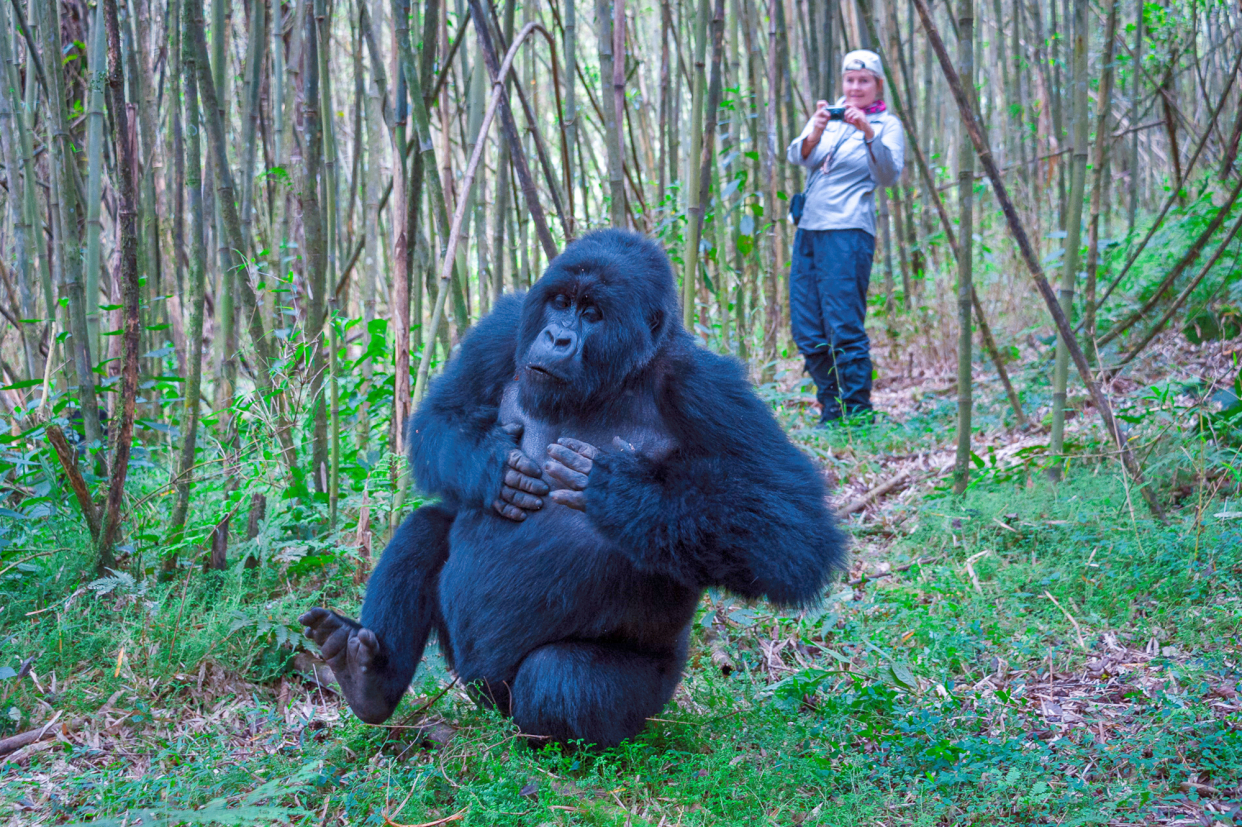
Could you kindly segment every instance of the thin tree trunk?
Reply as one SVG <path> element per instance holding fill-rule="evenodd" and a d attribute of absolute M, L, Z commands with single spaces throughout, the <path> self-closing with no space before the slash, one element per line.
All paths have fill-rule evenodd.
<path fill-rule="evenodd" d="M 263 318 L 258 311 L 257 298 L 245 273 L 249 252 L 242 235 L 235 201 L 233 176 L 227 163 L 226 142 L 204 36 L 202 0 L 187 0 L 189 12 L 193 21 L 189 28 L 191 49 L 195 60 L 202 112 L 206 122 L 208 138 L 218 184 L 216 198 L 221 210 L 223 226 L 232 250 L 231 261 L 225 264 L 238 270 L 241 276 L 234 284 L 242 300 L 244 316 L 259 362 L 253 376 L 263 397 L 273 398 L 274 387 L 272 373 L 275 366 L 271 345 L 267 337 Z M 290 472 L 296 492 L 301 493 L 305 488 L 292 440 L 291 427 L 286 414 L 278 413 L 277 436 L 286 465 Z M 281 400 L 275 399 L 277 406 L 281 406 Z"/>
<path fill-rule="evenodd" d="M 1145 0 L 1136 0 L 1135 29 L 1135 47 L 1132 51 L 1134 58 L 1134 68 L 1131 72 L 1130 97 L 1130 127 L 1137 125 L 1139 114 L 1141 75 L 1137 70 L 1142 60 L 1143 31 Z M 1140 175 L 1138 167 L 1138 151 L 1139 131 L 1132 132 L 1128 176 L 1128 186 L 1129 194 L 1127 224 L 1127 235 L 1133 235 L 1137 214 L 1139 183 Z M 1239 123 L 1242 124 L 1242 107 L 1239 107 Z"/>
<path fill-rule="evenodd" d="M 1101 348 L 1108 344 L 1140 320 L 1144 319 L 1181 275 L 1195 260 L 1225 219 L 1242 191 L 1242 179 L 1241 177 L 1224 204 L 1179 260 L 1169 271 L 1145 302 L 1112 327 L 1107 333 L 1100 338 L 1099 344 Z"/>
<path fill-rule="evenodd" d="M 1220 259 L 1242 227 L 1242 215 L 1240 215 L 1210 258 L 1176 298 L 1140 341 L 1112 368 L 1114 372 L 1131 361 L 1144 350 L 1186 301 Z"/>
<path fill-rule="evenodd" d="M 566 167 L 565 176 L 568 183 L 566 194 L 568 211 L 568 221 L 571 233 L 576 236 L 577 230 L 573 204 L 573 184 L 575 177 L 574 162 L 574 153 L 578 143 L 578 122 L 576 92 L 577 52 L 577 19 L 576 0 L 564 0 L 563 48 L 565 55 L 565 73 L 563 81 L 566 87 L 565 100 L 565 127 L 563 140 L 567 149 L 563 154 Z M 496 267 L 502 257 L 496 248 Z M 498 225 L 502 224 L 497 213 L 495 220 Z M 500 283 L 497 275 L 496 284 Z"/>
<path fill-rule="evenodd" d="M 919 136 L 913 128 L 913 118 L 907 117 L 903 101 L 890 75 L 888 84 L 890 97 L 899 118 L 905 123 L 908 134 L 907 145 L 914 155 L 929 200 L 940 218 L 942 229 L 955 260 L 960 259 L 958 240 L 953 223 L 935 185 L 928 165 L 919 142 Z M 1000 380 L 1005 390 L 1019 428 L 1026 428 L 1027 420 L 986 317 L 982 304 L 972 284 L 971 300 L 985 350 L 996 369 Z M 869 27 L 874 26 L 869 0 L 860 0 L 864 19 Z M 908 222 L 908 230 L 913 232 L 913 221 Z"/>
<path fill-rule="evenodd" d="M 1089 360 L 1094 363 L 1097 357 L 1095 344 L 1096 330 L 1096 288 L 1099 251 L 1101 207 L 1106 183 L 1105 174 L 1109 145 L 1109 115 L 1111 105 L 1114 70 L 1113 61 L 1119 0 L 1111 0 L 1104 38 L 1103 65 L 1097 97 L 1094 153 L 1092 163 L 1092 178 L 1091 201 L 1088 228 L 1088 241 L 1084 306 L 1084 333 L 1085 349 Z"/>
<path fill-rule="evenodd" d="M 45 296 L 44 310 L 39 309 L 36 295 L 40 281 L 40 271 L 47 273 L 46 263 L 40 266 L 43 246 L 37 244 L 38 232 L 35 217 L 33 158 L 32 144 L 21 94 L 21 88 L 9 37 L 0 37 L 0 79 L 4 88 L 0 93 L 4 98 L 0 119 L 4 124 L 5 161 L 8 190 L 7 200 L 14 228 L 15 249 L 17 253 L 22 315 L 24 319 L 34 319 L 45 314 L 45 326 L 50 328 L 54 321 L 50 294 Z M 30 380 L 39 378 L 44 373 L 44 361 L 39 350 L 39 336 L 34 324 L 24 324 L 23 331 Z M 0 4 L 0 32 L 10 32 L 7 6 Z M 46 286 L 50 292 L 50 278 Z"/>
<path fill-rule="evenodd" d="M 1059 299 L 1062 311 L 1067 319 L 1073 319 L 1076 280 L 1080 259 L 1081 224 L 1088 150 L 1088 117 L 1087 0 L 1074 0 L 1072 90 L 1073 155 L 1070 187 L 1064 220 L 1066 235 Z M 1059 336 L 1056 353 L 1052 403 L 1051 454 L 1059 459 L 1062 455 L 1063 447 L 1069 356 L 1069 343 Z M 1060 479 L 1062 467 L 1059 460 L 1048 469 L 1052 479 Z"/>
<path fill-rule="evenodd" d="M 615 63 L 612 3 L 621 3 L 625 0 L 596 0 L 597 32 L 601 82 L 601 109 L 603 114 L 610 196 L 610 220 L 613 227 L 626 228 L 623 159 L 620 134 L 621 126 L 612 91 L 615 74 Z M 624 67 L 624 51 L 619 59 Z"/>
<path fill-rule="evenodd" d="M 373 79 L 368 85 L 364 120 L 367 140 L 364 209 L 364 245 L 363 293 L 364 355 L 362 359 L 363 381 L 359 393 L 361 399 L 358 416 L 358 445 L 360 452 L 365 452 L 369 444 L 370 423 L 368 398 L 374 371 L 373 350 L 374 345 L 372 323 L 377 317 L 376 312 L 377 274 L 382 274 L 385 284 L 392 284 L 391 273 L 383 267 L 382 253 L 388 242 L 381 234 L 379 218 L 381 182 L 391 173 L 386 169 L 384 146 L 385 139 L 381 100 L 377 82 Z M 406 312 L 408 315 L 408 293 L 406 299 Z M 361 0 L 364 10 L 367 0 Z M 409 336 L 407 323 L 405 337 Z"/>
<path fill-rule="evenodd" d="M 264 29 L 266 10 L 265 0 L 253 0 L 250 15 L 250 26 L 246 65 L 246 88 L 245 115 L 242 125 L 242 156 L 240 180 L 241 220 L 243 238 L 250 242 L 253 217 L 253 189 L 255 154 L 255 138 L 259 118 L 262 71 L 266 57 L 266 36 Z"/>
<path fill-rule="evenodd" d="M 91 353 L 98 353 L 99 333 L 98 305 L 99 289 L 98 282 L 101 262 L 103 130 L 105 126 L 104 89 L 107 74 L 106 61 L 106 44 L 103 20 L 103 9 L 101 3 L 96 10 L 91 26 L 91 40 L 89 76 L 91 80 L 87 142 L 88 178 L 86 230 L 87 234 L 84 299 L 86 314 L 87 340 Z"/>
<path fill-rule="evenodd" d="M 557 249 L 548 228 L 546 216 L 538 197 L 534 179 L 531 174 L 525 153 L 521 151 L 519 137 L 507 96 L 503 96 L 501 102 L 499 112 L 502 130 L 510 143 L 511 158 L 524 198 L 527 213 L 532 220 L 543 251 L 550 262 L 557 254 Z M 495 78 L 500 70 L 500 61 L 493 43 L 480 0 L 470 0 L 469 6 L 475 23 L 475 30 L 490 77 Z M 554 201 L 559 205 L 555 179 L 547 174 L 548 183 Z M 448 215 L 444 213 L 444 236 L 448 234 Z M 526 114 L 531 123 L 536 122 L 532 112 Z M 545 162 L 545 173 L 551 168 Z"/>
<path fill-rule="evenodd" d="M 116 182 L 119 195 L 118 220 L 120 231 L 120 278 L 124 306 L 123 361 L 119 421 L 116 426 L 111 476 L 97 551 L 97 569 L 100 573 L 114 566 L 113 548 L 121 517 L 120 510 L 132 441 L 135 400 L 137 391 L 140 329 L 139 309 L 140 291 L 137 256 L 138 252 L 137 222 L 134 183 L 136 170 L 129 133 L 130 128 L 124 93 L 124 77 L 116 0 L 103 0 L 108 42 L 109 74 L 109 96 L 113 125 L 113 142 L 117 168 Z"/>
<path fill-rule="evenodd" d="M 958 340 L 958 419 L 953 491 L 961 496 L 968 486 L 971 457 L 971 428 L 973 395 L 972 360 L 972 327 L 971 323 L 973 287 L 973 196 L 974 152 L 969 142 L 960 140 L 958 150 L 958 194 L 960 214 L 959 246 L 956 253 L 958 275 L 957 296 L 959 333 Z M 968 79 L 971 98 L 974 90 L 974 0 L 959 0 L 957 53 L 959 72 Z M 977 110 L 979 101 L 971 100 L 972 105 Z"/>
<path fill-rule="evenodd" d="M 1163 521 L 1163 512 L 1152 490 L 1143 481 L 1142 470 L 1129 447 L 1127 437 L 1114 417 L 1111 406 L 1095 381 L 1085 357 L 1073 336 L 1069 320 L 1062 310 L 1048 282 L 991 154 L 982 130 L 975 117 L 971 103 L 948 54 L 925 0 L 913 0 L 923 22 L 929 44 L 935 52 L 958 108 L 960 117 L 975 147 L 976 152 L 993 186 L 998 201 L 1032 278 L 1052 317 L 1059 334 L 1067 343 L 1071 357 L 1094 403 L 1104 428 L 1116 444 L 1124 467 L 1138 487 L 1152 514 Z"/>
<path fill-rule="evenodd" d="M 201 386 L 206 252 L 204 234 L 204 216 L 202 200 L 202 169 L 200 120 L 195 58 L 192 51 L 183 56 L 185 92 L 185 122 L 188 127 L 187 138 L 186 187 L 188 191 L 190 245 L 189 256 L 189 293 L 187 300 L 191 314 L 187 337 L 188 373 L 180 429 L 182 438 L 175 479 L 175 501 L 169 524 L 168 545 L 174 548 L 164 559 L 164 570 L 176 569 L 176 548 L 182 538 L 193 475 Z M 192 21 L 183 9 L 184 24 L 187 28 Z"/>
<path fill-rule="evenodd" d="M 49 130 L 50 170 L 54 189 L 58 197 L 57 236 L 62 283 L 68 300 L 67 315 L 77 387 L 77 395 L 88 443 L 103 445 L 103 434 L 100 422 L 83 289 L 79 229 L 79 194 L 75 185 L 76 175 L 65 107 L 63 62 L 48 59 L 46 69 L 49 99 L 47 126 Z M 46 55 L 59 55 L 61 51 L 58 5 L 50 2 L 42 5 L 44 49 Z"/>
<path fill-rule="evenodd" d="M 703 170 L 702 162 L 704 137 L 703 128 L 706 85 L 706 71 L 705 67 L 708 31 L 709 0 L 698 0 L 694 28 L 694 47 L 689 160 L 689 180 L 686 192 L 687 218 L 683 256 L 682 300 L 683 324 L 689 330 L 694 331 L 695 303 L 695 282 L 699 261 L 699 246 L 703 207 L 700 198 L 700 180 Z"/>
<path fill-rule="evenodd" d="M 304 159 L 298 180 L 298 198 L 303 223 L 305 270 L 311 296 L 309 311 L 304 333 L 304 344 L 311 350 L 310 371 L 310 400 L 312 420 L 312 475 L 315 491 L 326 495 L 328 487 L 328 463 L 327 414 L 324 390 L 326 355 L 322 339 L 322 329 L 326 313 L 327 270 L 325 237 L 318 190 L 320 171 L 324 154 L 321 114 L 320 76 L 322 65 L 320 58 L 321 44 L 316 29 L 315 15 L 307 14 L 305 20 L 304 38 L 306 61 L 303 77 L 302 111 Z"/>

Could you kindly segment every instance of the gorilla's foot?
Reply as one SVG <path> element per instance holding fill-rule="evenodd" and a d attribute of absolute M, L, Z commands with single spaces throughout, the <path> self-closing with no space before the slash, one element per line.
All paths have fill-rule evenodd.
<path fill-rule="evenodd" d="M 304 633 L 319 646 L 322 656 L 332 670 L 352 711 L 365 723 L 380 724 L 387 720 L 395 709 L 404 690 L 392 693 L 385 667 L 386 662 L 379 639 L 371 630 L 348 618 L 316 606 L 298 619 L 306 628 Z"/>

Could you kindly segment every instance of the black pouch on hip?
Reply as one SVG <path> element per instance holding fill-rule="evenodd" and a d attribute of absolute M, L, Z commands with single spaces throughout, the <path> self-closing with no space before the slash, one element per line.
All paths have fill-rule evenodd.
<path fill-rule="evenodd" d="M 805 187 L 802 191 L 792 196 L 789 202 L 789 215 L 795 225 L 798 225 L 803 215 L 805 208 L 807 196 L 812 182 L 816 174 L 820 170 L 816 169 L 811 171 L 808 175 Z"/>
<path fill-rule="evenodd" d="M 789 204 L 789 215 L 795 225 L 799 223 L 804 211 L 806 199 L 806 193 L 803 191 L 793 195 Z"/>

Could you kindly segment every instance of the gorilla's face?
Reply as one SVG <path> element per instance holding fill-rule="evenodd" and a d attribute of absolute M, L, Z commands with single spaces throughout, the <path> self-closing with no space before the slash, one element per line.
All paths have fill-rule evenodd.
<path fill-rule="evenodd" d="M 525 299 L 517 353 L 517 371 L 524 409 L 564 415 L 605 400 L 600 396 L 622 391 L 628 380 L 648 365 L 678 320 L 675 286 L 666 256 L 653 242 L 631 233 L 604 231 L 582 237 L 555 259 Z"/>

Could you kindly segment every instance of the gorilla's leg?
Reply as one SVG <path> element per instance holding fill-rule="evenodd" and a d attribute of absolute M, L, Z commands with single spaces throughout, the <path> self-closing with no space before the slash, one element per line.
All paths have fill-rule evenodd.
<path fill-rule="evenodd" d="M 587 642 L 565 641 L 542 646 L 530 653 L 519 668 L 512 687 L 512 716 L 523 732 L 552 738 L 559 741 L 578 740 L 604 748 L 613 746 L 641 731 L 647 718 L 658 714 L 673 695 L 686 659 L 684 647 L 672 654 L 654 655 Z"/>
<path fill-rule="evenodd" d="M 392 714 L 413 676 L 433 627 L 443 636 L 437 585 L 439 573 L 448 555 L 448 533 L 454 514 L 443 506 L 425 506 L 409 516 L 392 538 L 370 578 L 359 623 L 318 607 L 301 616 L 307 635 L 319 645 L 353 712 L 366 723 L 380 724 Z"/>

